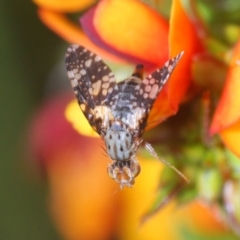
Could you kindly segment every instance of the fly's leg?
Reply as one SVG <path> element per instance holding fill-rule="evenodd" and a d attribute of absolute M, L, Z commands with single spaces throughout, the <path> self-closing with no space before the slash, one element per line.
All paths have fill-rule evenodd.
<path fill-rule="evenodd" d="M 144 141 L 144 145 L 147 151 L 154 157 L 162 162 L 166 165 L 173 169 L 176 173 L 182 177 L 188 184 L 189 180 L 182 172 L 181 172 L 174 166 L 165 160 L 161 158 L 159 158 L 159 157 L 153 148 L 149 143 L 145 142 Z"/>

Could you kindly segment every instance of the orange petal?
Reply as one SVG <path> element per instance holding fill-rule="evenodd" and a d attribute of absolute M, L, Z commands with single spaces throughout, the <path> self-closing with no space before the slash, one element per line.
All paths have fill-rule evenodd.
<path fill-rule="evenodd" d="M 33 0 L 33 2 L 37 4 L 39 6 L 47 9 L 56 11 L 61 12 L 76 12 L 85 9 L 90 6 L 97 1 L 95 0 L 64 0 Z"/>
<path fill-rule="evenodd" d="M 174 57 L 182 51 L 184 51 L 183 57 L 181 58 L 172 74 L 166 87 L 162 90 L 155 103 L 150 113 L 149 119 L 148 121 L 152 124 L 146 129 L 149 129 L 157 125 L 162 121 L 168 117 L 176 113 L 178 109 L 180 103 L 183 99 L 186 93 L 191 82 L 191 64 L 192 58 L 194 54 L 202 50 L 202 47 L 196 31 L 196 28 L 192 22 L 191 22 L 181 4 L 181 0 L 173 0 L 171 13 L 170 24 L 169 46 L 170 52 L 170 58 Z"/>
<path fill-rule="evenodd" d="M 63 239 L 73 240 L 80 239 L 86 239 L 93 240 L 97 239 L 102 240 L 110 239 L 114 232 L 118 214 L 119 207 L 118 202 L 119 194 L 113 194 L 117 188 L 115 182 L 109 178 L 106 172 L 107 162 L 106 158 L 101 154 L 100 141 L 96 139 L 90 139 L 79 135 L 78 145 L 68 149 L 61 149 L 48 161 L 47 170 L 48 178 L 50 186 L 50 203 L 51 211 L 58 229 L 63 236 Z"/>
<path fill-rule="evenodd" d="M 155 11 L 145 4 L 140 1 L 134 0 L 123 1 L 121 0 L 101 0 L 95 9 L 91 9 L 87 16 L 83 17 L 82 22 L 85 32 L 88 32 L 89 36 L 94 35 L 92 40 L 103 45 L 105 48 L 107 44 L 111 52 L 112 50 L 116 54 L 124 54 L 133 58 L 140 63 L 144 64 L 149 63 L 160 66 L 167 59 L 168 51 L 168 22 Z"/>
<path fill-rule="evenodd" d="M 146 128 L 144 129 L 147 130 L 148 130 L 156 126 L 163 121 L 169 116 L 175 113 L 169 104 L 168 99 L 167 86 L 165 86 L 161 91 L 159 95 L 154 103 L 149 115 Z"/>
<path fill-rule="evenodd" d="M 178 220 L 180 224 L 182 224 L 186 225 L 191 229 L 197 231 L 198 233 L 205 234 L 211 233 L 214 234 L 214 233 L 218 234 L 223 233 L 223 234 L 228 232 L 228 230 L 225 224 L 224 219 L 221 219 L 220 214 L 221 214 L 220 210 L 217 205 L 208 205 L 203 202 L 199 200 L 196 200 L 182 207 L 178 213 Z"/>
<path fill-rule="evenodd" d="M 223 141 L 228 148 L 235 154 L 240 157 L 240 149 L 239 145 L 240 141 L 240 121 L 238 121 L 238 122 L 234 124 L 228 128 L 220 132 L 220 135 Z"/>
<path fill-rule="evenodd" d="M 84 46 L 90 50 L 101 56 L 109 59 L 110 60 L 118 62 L 123 62 L 123 60 L 115 56 L 100 48 L 94 44 L 92 42 L 82 31 L 79 26 L 70 21 L 64 14 L 58 13 L 50 10 L 39 8 L 38 13 L 40 18 L 44 23 L 46 25 L 53 31 L 67 41 L 71 43 L 76 43 Z"/>
<path fill-rule="evenodd" d="M 220 99 L 216 110 L 214 115 L 210 130 L 212 134 L 219 132 L 229 127 L 239 121 L 240 117 L 240 96 L 239 92 L 240 88 L 240 40 L 234 49 L 230 64 L 230 67 L 227 76 L 225 85 Z"/>
<path fill-rule="evenodd" d="M 169 86 L 168 91 L 170 105 L 173 109 L 175 113 L 178 109 L 179 104 L 184 97 L 186 93 L 191 82 L 191 67 L 192 57 L 198 52 L 202 51 L 202 46 L 196 30 L 196 26 L 194 24 L 189 18 L 186 13 L 182 5 L 180 0 L 173 0 L 172 5 L 170 23 L 169 46 L 170 53 L 170 57 L 176 56 L 179 52 L 184 51 L 184 54 L 178 65 L 173 73 L 169 82 Z"/>

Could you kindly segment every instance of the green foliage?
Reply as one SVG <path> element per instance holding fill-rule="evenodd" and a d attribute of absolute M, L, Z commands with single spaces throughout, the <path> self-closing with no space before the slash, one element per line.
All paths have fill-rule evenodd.
<path fill-rule="evenodd" d="M 32 169 L 28 173 L 25 165 L 26 161 L 24 153 L 26 140 L 26 129 L 29 127 L 30 117 L 36 108 L 43 93 L 43 86 L 44 80 L 53 62 L 57 57 L 55 53 L 57 45 L 56 42 L 57 38 L 40 23 L 36 14 L 36 9 L 32 2 L 27 0 L 19 1 L 10 1 L 2 0 L 0 3 L 0 11 L 1 19 L 0 26 L 1 32 L 0 37 L 1 63 L 0 74 L 1 72 L 0 105 L 1 110 L 0 127 L 1 136 L 0 145 L 0 180 L 1 184 L 0 191 L 0 239 L 5 240 L 14 240 L 18 239 L 51 240 L 58 239 L 51 222 L 48 211 L 46 197 L 47 187 L 38 185 Z"/>

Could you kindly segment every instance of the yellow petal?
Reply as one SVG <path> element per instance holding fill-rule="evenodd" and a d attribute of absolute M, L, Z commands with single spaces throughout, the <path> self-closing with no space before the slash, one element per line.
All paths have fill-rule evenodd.
<path fill-rule="evenodd" d="M 80 108 L 77 102 L 78 101 L 72 100 L 68 105 L 65 111 L 65 115 L 68 121 L 72 124 L 73 128 L 81 134 L 84 135 L 94 137 L 99 137 L 99 136 L 93 129 L 88 122 Z"/>
<path fill-rule="evenodd" d="M 133 190 L 129 189 L 124 189 L 122 194 L 124 195 L 123 202 L 123 208 L 121 209 L 122 217 L 121 216 L 122 221 L 118 229 L 119 239 L 130 240 L 144 240 L 148 239 L 155 240 L 163 239 L 170 240 L 174 240 L 179 239 L 178 236 L 179 232 L 175 231 L 172 231 L 173 227 L 176 228 L 175 221 L 175 217 L 174 213 L 176 209 L 175 206 L 176 206 L 174 202 L 172 202 L 152 217 L 146 223 L 139 227 L 140 220 L 143 215 L 151 205 L 156 197 L 155 194 L 160 180 L 160 176 L 163 165 L 162 163 L 156 160 L 150 159 L 145 159 L 140 161 L 141 168 L 141 172 L 137 178 L 134 186 Z"/>

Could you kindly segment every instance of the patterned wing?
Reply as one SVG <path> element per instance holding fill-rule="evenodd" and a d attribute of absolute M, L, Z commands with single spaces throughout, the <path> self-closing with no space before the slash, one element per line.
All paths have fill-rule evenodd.
<path fill-rule="evenodd" d="M 181 52 L 180 54 L 166 62 L 162 68 L 158 69 L 151 74 L 146 77 L 142 82 L 140 88 L 141 101 L 146 108 L 151 109 L 154 102 L 162 88 L 165 84 L 166 83 L 177 64 L 184 52 Z"/>
<path fill-rule="evenodd" d="M 108 106 L 107 96 L 117 88 L 116 81 L 114 75 L 107 65 L 101 60 L 101 58 L 92 52 L 81 46 L 75 44 L 68 47 L 65 57 L 65 62 L 67 71 L 72 87 L 81 109 L 91 125 L 100 135 L 100 125 L 103 120 L 101 114 L 96 117 L 96 108 L 100 106 Z"/>
<path fill-rule="evenodd" d="M 133 97 L 132 95 L 132 99 L 134 99 L 133 105 L 137 106 L 139 108 L 135 108 L 133 112 L 136 117 L 136 121 L 138 121 L 139 125 L 140 126 L 137 126 L 139 132 L 139 136 L 142 134 L 145 128 L 148 116 L 149 113 L 152 107 L 154 102 L 165 83 L 166 83 L 177 64 L 184 52 L 181 52 L 180 54 L 166 62 L 162 68 L 158 69 L 151 74 L 147 76 L 144 80 L 139 83 L 141 84 L 135 84 L 134 91 L 132 91 Z M 137 81 L 135 79 L 130 79 L 132 84 Z"/>

